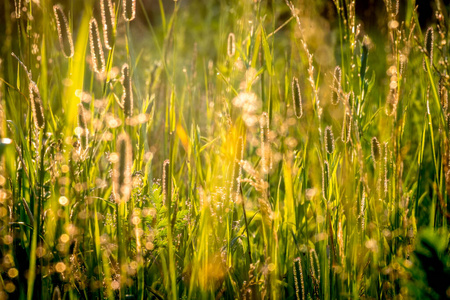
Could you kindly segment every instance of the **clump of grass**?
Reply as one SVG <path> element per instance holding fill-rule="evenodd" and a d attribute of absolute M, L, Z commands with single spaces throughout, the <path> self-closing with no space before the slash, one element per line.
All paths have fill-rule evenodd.
<path fill-rule="evenodd" d="M 158 10 L 146 10 L 147 2 L 102 0 L 98 3 L 68 0 L 65 10 L 46 1 L 15 1 L 14 7 L 7 2 L 0 4 L 5 13 L 4 44 L 0 52 L 0 298 L 19 299 L 330 299 L 446 297 L 447 285 L 429 283 L 436 272 L 427 265 L 449 268 L 448 250 L 449 194 L 449 125 L 448 98 L 450 65 L 446 58 L 449 14 L 440 3 L 428 30 L 421 31 L 418 15 L 423 13 L 411 2 L 385 1 L 380 23 L 368 24 L 357 8 L 361 1 L 331 1 L 325 12 L 322 1 L 310 1 L 306 7 L 293 2 L 227 1 L 160 2 Z M 58 37 L 45 13 L 53 10 Z M 101 18 L 101 28 L 94 17 Z"/>

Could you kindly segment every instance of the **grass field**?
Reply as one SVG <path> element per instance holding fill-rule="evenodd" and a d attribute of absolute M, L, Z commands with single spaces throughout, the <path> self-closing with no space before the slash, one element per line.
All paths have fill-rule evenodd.
<path fill-rule="evenodd" d="M 428 23 L 418 22 L 422 7 L 413 0 L 383 0 L 375 11 L 376 22 L 367 22 L 355 9 L 366 0 L 238 0 L 64 0 L 6 0 L 1 2 L 0 56 L 0 299 L 387 299 L 450 299 L 450 257 L 449 236 L 450 170 L 449 51 L 450 7 L 440 0 L 433 0 Z"/>

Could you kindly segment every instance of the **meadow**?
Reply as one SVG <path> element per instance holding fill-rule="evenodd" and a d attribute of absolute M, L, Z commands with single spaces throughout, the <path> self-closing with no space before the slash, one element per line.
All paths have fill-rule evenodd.
<path fill-rule="evenodd" d="M 363 0 L 64 0 L 4 0 L 0 5 L 0 114 L 0 299 L 450 299 L 450 251 L 449 238 L 450 168 L 449 53 L 450 5 L 440 0 L 430 1 L 431 15 L 413 0 L 379 0 L 369 16 L 359 13 Z"/>

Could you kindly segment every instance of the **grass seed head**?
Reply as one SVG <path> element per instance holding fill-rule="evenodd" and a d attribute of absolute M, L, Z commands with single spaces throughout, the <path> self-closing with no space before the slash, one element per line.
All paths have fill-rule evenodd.
<path fill-rule="evenodd" d="M 351 135 L 352 119 L 352 115 L 350 114 L 345 114 L 344 116 L 343 123 L 342 127 L 341 138 L 344 143 L 348 143 L 350 140 Z"/>
<path fill-rule="evenodd" d="M 14 0 L 15 10 L 15 18 L 18 19 L 21 17 L 22 5 L 22 0 Z"/>
<path fill-rule="evenodd" d="M 296 296 L 298 300 L 304 300 L 305 298 L 305 293 L 304 278 L 303 274 L 301 258 L 297 257 L 298 258 L 294 259 L 293 266 L 294 284 L 295 283 Z M 300 296 L 300 287 L 301 289 L 301 299 Z M 300 280 L 300 285 L 299 283 Z"/>
<path fill-rule="evenodd" d="M 43 129 L 45 125 L 45 122 L 44 111 L 39 91 L 38 86 L 34 82 L 30 80 L 29 85 L 29 94 L 32 111 L 35 127 L 38 129 Z"/>
<path fill-rule="evenodd" d="M 426 32 L 424 40 L 425 48 L 426 53 L 425 53 L 429 58 L 430 69 L 431 67 L 432 69 L 433 61 L 433 50 L 434 36 L 434 32 L 432 27 L 429 27 Z M 426 57 L 424 57 L 423 60 L 423 67 L 425 71 L 427 71 L 426 64 Z"/>
<path fill-rule="evenodd" d="M 133 113 L 133 99 L 132 84 L 131 80 L 130 71 L 128 64 L 124 64 L 122 68 L 122 75 L 121 82 L 123 87 L 122 102 L 123 107 L 124 111 L 126 117 L 132 117 Z"/>
<path fill-rule="evenodd" d="M 373 137 L 371 141 L 371 150 L 372 158 L 375 164 L 380 160 L 381 155 L 381 151 L 380 144 L 377 138 L 375 137 Z"/>
<path fill-rule="evenodd" d="M 57 286 L 56 286 L 53 291 L 52 300 L 59 300 L 63 299 L 61 297 L 61 292 L 59 287 Z"/>
<path fill-rule="evenodd" d="M 332 93 L 331 103 L 334 105 L 336 105 L 340 102 L 341 82 L 341 68 L 338 66 L 336 66 L 333 76 Z"/>
<path fill-rule="evenodd" d="M 227 45 L 227 53 L 229 57 L 233 57 L 235 54 L 236 47 L 235 44 L 235 37 L 234 33 L 230 33 L 228 36 Z"/>
<path fill-rule="evenodd" d="M 325 148 L 328 153 L 331 154 L 333 153 L 335 148 L 333 131 L 332 130 L 331 126 L 329 126 L 325 128 Z"/>
<path fill-rule="evenodd" d="M 294 110 L 295 114 L 298 119 L 302 117 L 303 113 L 302 103 L 302 99 L 301 94 L 298 78 L 294 76 L 291 83 L 292 95 Z"/>
<path fill-rule="evenodd" d="M 55 15 L 58 34 L 60 44 L 63 54 L 68 58 L 73 57 L 74 53 L 74 48 L 72 36 L 68 22 L 66 17 L 61 6 L 58 4 L 53 6 L 53 10 Z"/>
<path fill-rule="evenodd" d="M 320 268 L 320 264 L 317 253 L 315 250 L 316 249 L 311 248 L 309 252 L 310 257 L 310 261 L 311 273 L 314 279 L 315 283 L 315 285 L 320 286 L 321 275 Z M 316 271 L 316 267 L 317 269 L 317 274 Z M 314 262 L 315 260 L 315 264 Z"/>
<path fill-rule="evenodd" d="M 136 13 L 136 0 L 123 0 L 122 5 L 123 3 L 123 16 L 125 20 L 125 21 L 129 22 L 135 19 Z"/>
<path fill-rule="evenodd" d="M 105 61 L 103 49 L 101 42 L 99 33 L 98 24 L 95 18 L 91 18 L 89 28 L 89 33 L 90 47 L 92 59 L 93 67 L 95 72 L 101 74 L 105 72 Z"/>
<path fill-rule="evenodd" d="M 115 40 L 115 14 L 113 5 L 111 0 L 100 0 L 101 12 L 102 21 L 103 29 L 103 34 L 104 38 L 105 46 L 108 50 L 111 50 L 114 44 Z"/>

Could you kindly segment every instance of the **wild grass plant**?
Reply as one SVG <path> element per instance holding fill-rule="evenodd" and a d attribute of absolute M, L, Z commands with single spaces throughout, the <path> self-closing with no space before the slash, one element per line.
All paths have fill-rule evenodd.
<path fill-rule="evenodd" d="M 450 298 L 449 218 L 450 167 L 448 92 L 450 88 L 448 53 L 450 18 L 448 5 L 436 0 L 427 25 L 420 22 L 421 6 L 412 1 L 385 0 L 377 13 L 377 24 L 369 23 L 355 9 L 363 0 L 238 1 L 86 0 L 82 1 L 12 0 L 2 2 L 0 90 L 0 299 L 441 299 Z"/>

